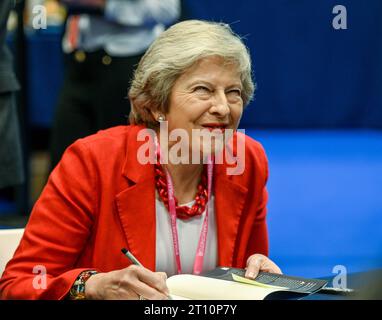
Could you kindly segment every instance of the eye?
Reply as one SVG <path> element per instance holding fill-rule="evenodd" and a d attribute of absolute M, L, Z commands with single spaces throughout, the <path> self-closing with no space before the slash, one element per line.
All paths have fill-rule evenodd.
<path fill-rule="evenodd" d="M 232 102 L 238 102 L 241 98 L 241 90 L 239 89 L 231 89 L 226 93 L 227 97 L 228 100 Z"/>
<path fill-rule="evenodd" d="M 232 95 L 241 96 L 241 90 L 239 89 L 232 89 L 228 91 L 228 94 Z"/>
<path fill-rule="evenodd" d="M 211 92 L 209 91 L 211 90 L 207 87 L 203 86 L 198 86 L 194 88 L 194 92 L 200 93 L 203 94 Z"/>

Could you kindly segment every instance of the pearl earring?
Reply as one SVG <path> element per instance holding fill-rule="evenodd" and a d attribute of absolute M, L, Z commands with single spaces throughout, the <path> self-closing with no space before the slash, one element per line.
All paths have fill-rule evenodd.
<path fill-rule="evenodd" d="M 158 116 L 158 120 L 157 118 L 158 122 L 165 121 L 165 117 L 162 115 Z"/>

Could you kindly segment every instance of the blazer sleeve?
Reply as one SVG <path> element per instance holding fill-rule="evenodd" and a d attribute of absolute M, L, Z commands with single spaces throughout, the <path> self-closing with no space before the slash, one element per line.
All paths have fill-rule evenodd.
<path fill-rule="evenodd" d="M 8 263 L 0 281 L 0 298 L 5 299 L 61 299 L 65 298 L 76 278 L 83 271 L 95 268 L 75 268 L 76 262 L 90 235 L 96 209 L 96 198 L 97 194 L 95 168 L 86 145 L 79 140 L 68 148 L 62 159 L 50 176 L 48 182 L 33 209 L 22 239 L 12 259 Z"/>
<path fill-rule="evenodd" d="M 246 259 L 251 255 L 258 253 L 268 256 L 269 252 L 269 246 L 267 226 L 266 220 L 267 212 L 268 192 L 266 186 L 268 179 L 269 174 L 268 161 L 263 147 L 259 145 L 259 164 L 258 169 L 261 174 L 259 175 L 263 178 L 260 184 L 260 188 L 258 205 L 255 209 L 255 218 L 249 242 L 248 243 L 246 255 Z"/>

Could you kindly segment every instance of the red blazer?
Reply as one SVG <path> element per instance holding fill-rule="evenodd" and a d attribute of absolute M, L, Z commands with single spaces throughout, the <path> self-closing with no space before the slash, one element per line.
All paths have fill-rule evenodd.
<path fill-rule="evenodd" d="M 95 269 L 104 272 L 125 268 L 129 265 L 129 260 L 119 250 L 126 246 L 148 269 L 155 270 L 155 252 L 156 230 L 154 168 L 151 164 L 141 165 L 137 159 L 137 151 L 142 142 L 137 142 L 137 133 L 143 127 L 135 126 L 118 126 L 77 141 L 67 149 L 62 159 L 50 176 L 48 182 L 33 209 L 22 240 L 0 281 L 0 296 L 4 299 L 61 299 L 65 297 L 79 273 L 88 269 Z M 245 136 L 245 172 L 241 175 L 226 175 L 227 164 L 215 165 L 214 172 L 215 215 L 217 225 L 218 247 L 218 265 L 224 266 L 245 267 L 247 257 L 255 253 L 268 254 L 268 242 L 266 224 L 266 212 L 267 192 L 265 186 L 268 174 L 267 160 L 263 149 L 259 143 Z M 38 265 L 46 268 L 46 289 L 41 279 L 41 273 L 33 273 L 33 268 Z"/>

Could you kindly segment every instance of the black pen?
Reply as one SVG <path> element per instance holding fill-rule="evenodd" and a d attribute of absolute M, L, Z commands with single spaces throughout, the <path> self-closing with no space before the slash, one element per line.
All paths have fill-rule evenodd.
<path fill-rule="evenodd" d="M 136 259 L 132 253 L 125 248 L 122 248 L 121 251 L 134 265 L 137 265 L 143 267 L 143 265 Z M 169 294 L 168 299 L 171 300 L 172 300 L 172 298 Z"/>
<path fill-rule="evenodd" d="M 136 259 L 132 253 L 125 248 L 122 248 L 121 250 L 124 255 L 135 265 L 137 265 L 143 267 L 143 265 Z"/>

